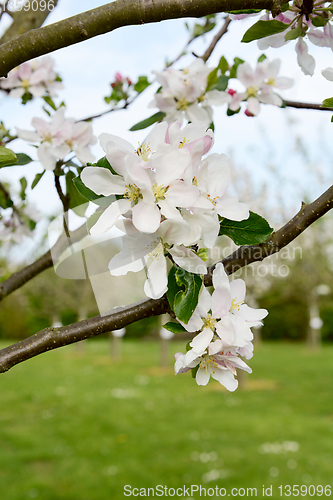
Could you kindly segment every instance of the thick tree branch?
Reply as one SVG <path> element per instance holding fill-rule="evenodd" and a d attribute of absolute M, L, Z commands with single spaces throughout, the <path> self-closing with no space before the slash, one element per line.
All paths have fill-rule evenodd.
<path fill-rule="evenodd" d="M 53 266 L 55 260 L 68 246 L 68 238 L 63 234 L 58 240 L 52 249 L 45 254 L 32 264 L 13 274 L 7 279 L 0 284 L 0 301 L 39 274 L 43 271 Z M 76 230 L 70 233 L 70 243 L 72 244 L 81 240 L 87 233 L 86 224 L 84 224 Z"/>
<path fill-rule="evenodd" d="M 24 340 L 6 348 L 0 350 L 0 372 L 5 372 L 15 365 L 44 352 L 89 338 L 111 330 L 122 328 L 140 319 L 169 312 L 168 300 L 164 296 L 157 300 L 150 299 L 115 310 L 113 314 L 106 316 L 98 316 L 66 326 L 58 328 L 49 327 Z M 222 261 L 229 275 L 241 268 L 253 262 L 260 261 L 280 250 L 292 241 L 309 226 L 333 207 L 333 186 L 311 204 L 302 204 L 300 211 L 286 224 L 282 228 L 275 232 L 263 243 L 259 245 L 245 246 L 241 247 Z M 204 282 L 206 286 L 211 285 L 212 273 L 215 266 L 210 266 Z"/>
<path fill-rule="evenodd" d="M 3 44 L 0 48 L 0 76 L 6 76 L 9 71 L 18 65 L 31 59 L 114 30 L 120 27 L 125 26 L 156 22 L 164 20 L 188 17 L 201 17 L 205 15 L 249 8 L 273 10 L 276 15 L 279 9 L 280 2 L 273 0 L 118 0 L 100 7 L 44 27 L 23 34 L 13 40 Z"/>
<path fill-rule="evenodd" d="M 31 8 L 24 10 L 24 5 L 20 11 L 17 11 L 12 14 L 13 22 L 1 38 L 0 43 L 2 44 L 7 42 L 18 36 L 31 30 L 39 28 L 44 22 L 48 16 L 51 11 L 46 8 L 43 11 L 41 2 L 35 2 L 34 5 L 35 11 Z M 53 0 L 53 8 L 55 8 L 57 4 L 58 0 Z M 48 2 L 46 0 L 46 7 Z"/>
<path fill-rule="evenodd" d="M 106 316 L 97 316 L 93 318 L 75 323 L 71 325 L 58 328 L 51 327 L 47 328 L 24 340 L 1 350 L 0 353 L 0 373 L 9 370 L 12 366 L 44 352 L 105 333 L 111 330 L 122 328 L 140 319 L 158 315 L 168 312 L 168 305 L 166 297 L 156 300 L 145 300 L 136 304 L 117 309 L 112 315 Z"/>

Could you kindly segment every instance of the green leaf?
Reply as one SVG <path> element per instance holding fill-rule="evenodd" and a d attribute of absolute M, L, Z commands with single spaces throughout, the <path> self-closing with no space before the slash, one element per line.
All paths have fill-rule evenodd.
<path fill-rule="evenodd" d="M 6 191 L 5 193 L 1 188 L 0 193 L 0 207 L 4 208 L 4 209 L 12 207 L 14 204 L 12 200 L 10 199 L 9 195 L 10 194 L 6 195 Z"/>
<path fill-rule="evenodd" d="M 234 111 L 229 108 L 227 108 L 227 113 L 226 111 L 227 116 L 232 116 L 239 113 L 241 109 L 241 107 L 239 107 L 238 110 Z"/>
<path fill-rule="evenodd" d="M 280 21 L 274 20 L 262 21 L 264 20 L 259 20 L 246 31 L 241 41 L 241 42 L 246 43 L 282 32 L 286 30 L 290 24 L 287 24 Z"/>
<path fill-rule="evenodd" d="M 228 63 L 225 57 L 223 55 L 220 59 L 218 66 L 218 67 L 223 75 L 228 71 L 229 67 Z"/>
<path fill-rule="evenodd" d="M 43 96 L 44 101 L 55 111 L 57 110 L 57 108 L 54 102 L 51 98 L 50 96 Z"/>
<path fill-rule="evenodd" d="M 327 25 L 328 19 L 326 19 L 321 16 L 317 16 L 313 18 L 312 17 L 311 21 L 313 25 L 313 26 L 318 27 L 322 27 Z"/>
<path fill-rule="evenodd" d="M 134 90 L 139 93 L 140 93 L 144 90 L 151 84 L 148 80 L 146 76 L 139 76 L 137 83 L 134 86 Z"/>
<path fill-rule="evenodd" d="M 291 30 L 286 33 L 285 38 L 286 41 L 296 39 L 304 35 L 303 34 L 302 24 L 298 24 L 296 28 L 292 28 Z"/>
<path fill-rule="evenodd" d="M 228 85 L 229 79 L 229 77 L 225 75 L 220 75 L 222 76 L 219 76 L 216 82 L 213 86 L 213 89 L 216 89 L 220 91 L 225 91 Z"/>
<path fill-rule="evenodd" d="M 263 62 L 266 58 L 267 60 L 267 57 L 264 53 L 260 55 L 258 59 L 258 62 Z"/>
<path fill-rule="evenodd" d="M 179 323 L 173 322 L 169 322 L 164 325 L 163 324 L 163 328 L 176 334 L 186 332 L 185 328 Z"/>
<path fill-rule="evenodd" d="M 196 23 L 193 28 L 192 35 L 193 38 L 196 38 L 212 30 L 216 25 L 214 22 L 208 21 L 210 22 L 205 22 L 207 23 L 203 25 Z"/>
<path fill-rule="evenodd" d="M 167 297 L 171 308 L 179 319 L 186 324 L 191 317 L 198 303 L 200 290 L 202 285 L 202 279 L 199 275 L 188 272 L 178 267 L 174 266 L 169 272 L 168 281 L 168 288 Z"/>
<path fill-rule="evenodd" d="M 269 237 L 273 230 L 265 219 L 256 213 L 250 211 L 250 215 L 248 219 L 239 222 L 230 220 L 223 217 L 220 222 L 220 228 L 219 235 L 225 235 L 229 237 L 234 241 L 236 245 L 249 245 L 262 243 Z"/>
<path fill-rule="evenodd" d="M 237 57 L 235 58 L 234 59 L 234 63 L 230 70 L 229 78 L 237 78 L 237 69 L 239 65 L 244 63 L 244 60 L 241 59 Z"/>
<path fill-rule="evenodd" d="M 333 108 L 333 96 L 332 98 L 328 98 L 323 101 L 321 105 L 321 107 L 332 108 Z"/>
<path fill-rule="evenodd" d="M 32 182 L 31 189 L 34 189 L 41 179 L 44 174 L 45 174 L 45 170 L 41 173 L 36 174 L 34 181 Z"/>
<path fill-rule="evenodd" d="M 27 186 L 27 181 L 25 177 L 22 177 L 20 180 L 21 188 L 20 192 L 20 196 L 22 200 L 25 200 L 26 197 L 26 193 L 25 193 Z"/>
<path fill-rule="evenodd" d="M 153 115 L 139 122 L 132 126 L 129 130 L 131 131 L 135 131 L 140 130 L 146 128 L 155 123 L 162 120 L 166 114 L 162 112 L 159 111 Z"/>
<path fill-rule="evenodd" d="M 107 161 L 106 155 L 98 160 L 96 164 L 93 164 L 93 166 L 95 165 L 99 167 L 106 168 L 111 171 L 112 174 L 115 175 L 119 175 L 112 167 L 108 160 Z"/>
<path fill-rule="evenodd" d="M 199 368 L 199 362 L 198 365 L 196 367 L 192 368 L 191 367 L 191 372 L 192 378 L 196 378 L 196 375 Z"/>
<path fill-rule="evenodd" d="M 83 216 L 86 210 L 87 199 L 81 194 L 74 183 L 75 175 L 71 170 L 66 173 L 66 194 L 70 195 L 69 208 L 74 210 L 77 215 Z"/>
<path fill-rule="evenodd" d="M 0 168 L 13 165 L 17 163 L 17 156 L 14 152 L 9 149 L 2 146 L 0 146 Z"/>
<path fill-rule="evenodd" d="M 214 85 L 216 83 L 217 79 L 218 68 L 214 68 L 209 74 L 207 80 L 207 84 L 206 91 L 210 90 Z"/>
<path fill-rule="evenodd" d="M 19 166 L 25 165 L 33 161 L 31 157 L 23 153 L 18 153 L 16 154 L 17 158 L 17 162 L 16 165 L 21 165 Z"/>

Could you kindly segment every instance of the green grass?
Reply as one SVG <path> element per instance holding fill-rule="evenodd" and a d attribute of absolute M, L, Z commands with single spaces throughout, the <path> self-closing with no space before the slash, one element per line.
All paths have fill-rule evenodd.
<path fill-rule="evenodd" d="M 254 373 L 246 377 L 244 388 L 230 394 L 216 382 L 211 382 L 204 388 L 197 386 L 189 374 L 173 376 L 172 353 L 184 348 L 181 344 L 170 344 L 170 369 L 159 368 L 159 344 L 154 342 L 123 341 L 121 361 L 112 361 L 107 341 L 86 342 L 84 353 L 79 353 L 71 346 L 42 355 L 15 367 L 0 377 L 0 500 L 23 500 L 31 498 L 46 500 L 122 500 L 125 484 L 140 488 L 161 485 L 175 488 L 195 484 L 210 488 L 245 488 L 256 487 L 261 499 L 263 486 L 273 485 L 273 498 L 279 498 L 278 485 L 331 485 L 333 481 L 333 346 L 328 346 L 313 354 L 303 346 L 290 344 L 268 344 L 258 347 L 250 363 Z"/>

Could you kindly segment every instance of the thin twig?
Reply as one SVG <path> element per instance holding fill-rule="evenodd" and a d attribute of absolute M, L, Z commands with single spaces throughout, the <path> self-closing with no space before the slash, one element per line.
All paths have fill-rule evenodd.
<path fill-rule="evenodd" d="M 58 328 L 50 327 L 43 330 L 30 337 L 11 346 L 0 350 L 0 372 L 5 372 L 15 365 L 44 352 L 88 338 L 95 336 L 110 330 L 119 329 L 143 318 L 161 314 L 169 311 L 168 299 L 164 296 L 157 300 L 150 299 L 118 309 L 112 314 L 107 316 L 98 316 L 66 326 Z M 253 262 L 260 261 L 277 252 L 292 241 L 309 226 L 333 207 L 333 185 L 327 191 L 311 204 L 302 203 L 300 211 L 286 224 L 282 228 L 275 232 L 263 243 L 259 245 L 242 246 L 231 255 L 222 260 L 228 275 Z M 204 281 L 206 286 L 211 285 L 214 266 L 210 266 Z"/>
<path fill-rule="evenodd" d="M 228 27 L 231 22 L 231 20 L 229 16 L 227 16 L 223 25 L 219 31 L 213 39 L 211 43 L 205 52 L 201 57 L 206 63 L 216 46 L 220 39 L 227 33 Z"/>
<path fill-rule="evenodd" d="M 284 100 L 284 103 L 286 107 L 291 107 L 299 109 L 309 109 L 325 111 L 333 111 L 333 108 L 322 107 L 322 105 L 321 104 L 311 103 L 300 102 L 294 101 Z"/>

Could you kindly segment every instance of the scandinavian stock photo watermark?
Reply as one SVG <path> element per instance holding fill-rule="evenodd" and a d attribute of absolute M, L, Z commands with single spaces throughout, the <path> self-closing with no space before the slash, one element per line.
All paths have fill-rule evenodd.
<path fill-rule="evenodd" d="M 133 487 L 130 485 L 125 485 L 123 491 L 124 497 L 169 497 L 186 498 L 192 500 L 199 497 L 212 497 L 216 498 L 221 497 L 286 497 L 306 496 L 315 497 L 330 497 L 332 493 L 332 485 L 326 485 L 263 485 L 262 488 L 252 487 L 234 487 L 228 488 L 217 486 L 205 487 L 193 484 L 188 486 L 174 487 L 170 487 L 166 485 L 158 485 L 155 487 Z"/>

